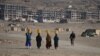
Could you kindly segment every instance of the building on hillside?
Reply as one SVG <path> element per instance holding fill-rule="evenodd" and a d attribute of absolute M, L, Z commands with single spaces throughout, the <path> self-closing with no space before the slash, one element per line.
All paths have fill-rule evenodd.
<path fill-rule="evenodd" d="M 92 10 L 90 11 L 91 10 L 87 11 L 87 20 L 98 20 L 99 14 L 98 16 L 98 11 L 96 10 Z"/>
<path fill-rule="evenodd" d="M 22 21 L 22 19 L 24 19 L 28 21 L 29 21 L 33 18 L 33 14 L 32 11 L 28 11 L 27 9 L 29 8 L 26 7 L 21 5 L 9 4 L 0 4 L 0 17 L 1 15 L 0 19 L 7 20 L 18 20 Z"/>
<path fill-rule="evenodd" d="M 85 11 L 79 10 L 72 8 L 70 9 L 66 9 L 64 13 L 64 18 L 68 20 L 69 21 L 81 21 L 87 19 L 87 12 Z"/>
<path fill-rule="evenodd" d="M 49 7 L 43 6 L 41 4 L 40 8 L 37 4 L 37 6 L 33 6 L 34 4 L 33 5 L 34 1 L 32 0 L 0 0 L 0 19 L 5 20 L 11 20 L 26 21 L 32 21 L 37 20 L 39 22 L 43 22 L 44 19 L 49 20 L 64 19 L 68 20 L 69 21 L 78 21 L 82 20 L 81 21 L 90 19 L 97 20 L 99 19 L 100 21 L 100 7 L 98 4 L 97 8 L 92 9 L 85 11 L 87 10 L 83 11 L 81 9 L 77 9 L 77 8 L 71 5 L 68 6 L 69 5 L 65 5 L 69 7 L 66 8 L 66 10 L 64 6 L 64 9 L 62 6 L 61 8 L 59 7 L 54 6 L 53 8 L 53 6 Z"/>
<path fill-rule="evenodd" d="M 2 19 L 4 19 L 4 15 L 5 5 L 1 4 L 0 5 L 0 19 L 4 20 Z"/>

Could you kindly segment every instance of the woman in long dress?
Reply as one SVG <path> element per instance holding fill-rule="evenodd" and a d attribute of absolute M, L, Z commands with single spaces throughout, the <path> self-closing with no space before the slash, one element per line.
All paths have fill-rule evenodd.
<path fill-rule="evenodd" d="M 51 42 L 51 37 L 47 31 L 46 42 L 46 48 L 49 49 L 50 49 L 51 45 L 52 47 Z"/>
<path fill-rule="evenodd" d="M 36 37 L 36 40 L 37 48 L 40 49 L 41 45 L 42 38 L 40 34 L 40 32 L 41 31 L 37 30 L 38 34 Z"/>
<path fill-rule="evenodd" d="M 54 46 L 56 50 L 58 48 L 58 44 L 59 38 L 57 34 L 58 33 L 55 33 L 54 40 Z"/>

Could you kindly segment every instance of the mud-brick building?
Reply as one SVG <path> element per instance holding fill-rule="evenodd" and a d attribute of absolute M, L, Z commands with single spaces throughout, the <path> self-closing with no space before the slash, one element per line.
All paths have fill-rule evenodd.
<path fill-rule="evenodd" d="M 87 12 L 82 10 L 78 10 L 73 8 L 69 9 L 66 9 L 64 13 L 64 18 L 68 20 L 69 21 L 79 21 L 82 20 L 80 21 L 85 20 L 87 19 Z"/>

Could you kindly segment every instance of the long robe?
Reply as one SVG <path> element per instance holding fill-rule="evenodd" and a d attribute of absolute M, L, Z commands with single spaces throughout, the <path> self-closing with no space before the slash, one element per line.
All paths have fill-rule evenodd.
<path fill-rule="evenodd" d="M 55 34 L 54 39 L 54 45 L 55 49 L 58 48 L 58 44 L 59 38 L 57 35 L 58 34 Z"/>
<path fill-rule="evenodd" d="M 42 38 L 39 33 L 36 37 L 37 47 L 38 49 L 39 47 L 40 49 L 41 45 Z"/>
<path fill-rule="evenodd" d="M 52 46 L 51 43 L 51 38 L 49 34 L 47 34 L 46 41 L 46 48 L 48 49 Z"/>

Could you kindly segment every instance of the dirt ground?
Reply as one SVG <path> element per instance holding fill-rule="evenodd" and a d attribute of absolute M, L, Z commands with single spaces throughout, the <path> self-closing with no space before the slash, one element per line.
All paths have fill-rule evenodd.
<path fill-rule="evenodd" d="M 95 37 L 87 38 L 89 37 L 84 38 L 86 37 L 81 37 L 80 35 L 84 30 L 89 28 L 100 29 L 100 24 L 87 24 L 89 23 L 81 24 L 74 23 L 70 24 L 39 24 L 27 25 L 31 27 L 33 31 L 32 35 L 32 45 L 31 49 L 27 49 L 25 46 L 25 32 L 15 32 L 9 31 L 11 32 L 6 32 L 0 31 L 0 56 L 100 56 L 100 35 Z M 56 27 L 60 28 L 64 28 L 64 29 L 68 28 L 71 30 L 68 32 L 64 31 L 58 32 L 59 40 L 60 38 L 59 42 L 59 46 L 57 50 L 54 49 L 53 40 L 54 34 L 55 33 L 51 31 L 50 34 L 52 38 L 52 46 L 48 51 L 45 47 L 45 42 L 46 42 L 45 40 L 46 34 L 44 30 L 49 29 L 49 30 L 53 30 L 54 28 L 58 28 Z M 43 38 L 42 43 L 42 45 L 40 49 L 37 49 L 36 45 L 36 41 L 35 38 L 37 34 L 36 31 L 34 31 L 36 29 L 39 28 L 41 29 L 42 40 Z M 75 44 L 76 45 L 72 46 L 70 44 L 69 36 L 72 31 L 74 31 L 76 34 Z"/>

